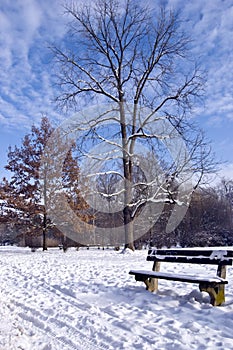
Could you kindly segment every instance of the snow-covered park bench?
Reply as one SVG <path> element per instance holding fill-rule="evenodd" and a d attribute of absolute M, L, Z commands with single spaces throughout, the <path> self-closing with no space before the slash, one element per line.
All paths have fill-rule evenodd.
<path fill-rule="evenodd" d="M 147 261 L 153 261 L 153 266 L 152 271 L 140 270 L 132 270 L 128 273 L 135 276 L 136 281 L 143 281 L 146 285 L 146 289 L 152 292 L 158 290 L 158 279 L 162 279 L 199 284 L 199 289 L 210 294 L 210 301 L 213 306 L 221 305 L 225 300 L 225 286 L 228 282 L 226 279 L 226 265 L 232 265 L 233 251 L 229 250 L 211 250 L 211 248 L 198 250 L 194 249 L 161 249 L 151 248 L 148 252 Z M 208 273 L 206 276 L 198 275 L 194 272 L 193 274 L 181 274 L 160 272 L 160 263 L 183 263 L 204 265 L 203 270 L 206 264 L 217 265 L 217 271 L 215 276 L 210 276 Z"/>

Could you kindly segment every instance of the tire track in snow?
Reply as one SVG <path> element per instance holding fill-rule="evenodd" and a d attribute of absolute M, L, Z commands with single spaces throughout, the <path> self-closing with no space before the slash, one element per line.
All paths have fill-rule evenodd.
<path fill-rule="evenodd" d="M 102 350 L 111 350 L 123 348 L 126 343 L 131 347 L 133 343 L 138 348 L 142 349 L 146 346 L 153 348 L 154 331 L 142 327 L 134 320 L 133 324 L 129 321 L 125 324 L 118 313 L 128 314 L 140 310 L 125 302 L 118 305 L 103 307 L 94 306 L 72 295 L 72 291 L 57 284 L 51 285 L 43 276 L 42 278 L 21 267 L 17 266 L 17 261 L 9 263 L 8 268 L 11 272 L 12 277 L 12 270 L 15 275 L 12 282 L 21 280 L 27 287 L 22 288 L 21 291 L 24 302 L 20 304 L 20 302 L 15 300 L 14 294 L 11 302 L 15 305 L 16 312 L 19 307 L 21 310 L 19 316 L 26 321 L 36 325 L 38 329 L 50 335 L 53 339 L 57 339 L 69 349 Z M 32 305 L 31 300 L 35 295 L 35 289 L 39 296 L 44 295 L 44 299 L 48 299 L 48 303 L 50 307 L 47 312 L 51 311 L 51 304 L 56 307 L 56 314 L 52 316 L 44 310 L 37 303 L 36 307 L 30 307 L 27 305 Z M 85 345 L 76 345 L 80 338 Z M 65 313 L 66 309 L 71 309 L 73 313 Z M 92 325 L 95 322 L 99 322 L 98 327 Z M 140 331 L 137 335 L 138 327 L 140 327 Z M 93 333 L 97 328 L 97 334 Z M 76 321 L 75 326 L 71 324 Z M 4 265 L 5 269 L 8 261 Z M 60 310 L 63 314 L 59 314 Z M 93 335 L 90 338 L 89 334 Z M 61 333 L 65 330 L 64 334 Z M 66 321 L 64 320 L 64 314 Z"/>
<path fill-rule="evenodd" d="M 55 317 L 49 317 L 37 309 L 25 305 L 32 296 L 33 294 L 24 289 L 24 303 L 15 300 L 14 295 L 9 300 L 9 294 L 6 296 L 6 300 L 11 303 L 12 307 L 14 304 L 14 311 L 24 320 L 33 324 L 37 328 L 71 348 L 80 350 L 85 348 L 85 350 L 94 350 L 98 349 L 103 350 L 110 350 L 115 348 L 111 344 L 111 339 L 109 339 L 104 330 L 108 329 L 107 334 L 111 333 L 110 329 L 115 332 L 116 331 L 116 327 L 119 328 L 119 335 L 123 331 L 129 335 L 130 335 L 130 329 L 124 328 L 115 316 L 116 320 L 113 328 L 110 322 L 103 316 L 104 311 L 101 309 L 101 315 L 97 316 L 91 305 L 67 294 L 59 285 L 52 286 L 43 279 L 28 272 L 24 272 L 17 266 L 8 265 L 12 272 L 12 267 L 15 274 L 14 278 L 17 279 L 19 278 L 27 280 L 28 284 L 28 291 L 33 290 L 35 282 L 37 291 L 46 291 L 46 298 L 52 293 L 59 298 L 58 300 L 66 304 L 75 308 L 75 311 L 81 310 L 80 324 L 84 320 L 86 322 L 93 319 L 91 318 L 102 317 L 101 323 L 103 330 L 98 330 L 98 340 L 92 338 L 87 335 L 87 327 L 83 326 L 84 331 L 79 330 L 75 327 L 61 319 L 60 315 L 56 314 Z M 61 333 L 61 329 L 66 329 L 69 333 L 71 337 L 75 336 L 75 343 L 77 339 L 81 339 L 85 346 L 78 345 L 78 346 L 64 335 L 58 335 Z M 57 329 L 57 333 L 52 332 L 55 327 Z M 70 319 L 71 322 L 74 321 L 73 315 Z M 106 343 L 103 342 L 99 339 L 105 339 Z M 70 317 L 70 315 L 66 315 L 66 319 Z M 16 310 L 20 308 L 20 313 Z M 50 326 L 46 327 L 45 323 Z M 109 316 L 108 312 L 105 314 Z"/>
<path fill-rule="evenodd" d="M 6 302 L 10 304 L 11 309 L 21 318 L 28 322 L 32 323 L 35 327 L 55 338 L 70 348 L 79 350 L 81 349 L 90 350 L 94 350 L 98 349 L 103 350 L 111 349 L 112 348 L 103 343 L 100 339 L 96 340 L 88 336 L 84 325 L 83 332 L 70 324 L 61 319 L 63 315 L 56 314 L 52 317 L 44 314 L 38 308 L 34 308 L 26 305 L 25 304 L 29 303 L 33 293 L 27 292 L 36 288 L 33 285 L 36 280 L 37 285 L 36 287 L 37 291 L 42 291 L 42 293 L 46 292 L 45 297 L 46 299 L 52 293 L 64 303 L 75 308 L 75 311 L 80 310 L 80 320 L 91 318 L 91 305 L 87 304 L 82 301 L 76 301 L 76 299 L 71 300 L 71 297 L 57 288 L 50 285 L 42 279 L 29 273 L 30 272 L 25 273 L 16 266 L 9 265 L 10 269 L 14 268 L 15 279 L 27 277 L 29 283 L 28 288 L 23 290 L 24 293 L 23 298 L 25 303 L 22 303 L 16 299 L 14 294 L 11 289 L 7 295 L 2 289 L 2 291 L 5 295 Z M 64 328 L 69 335 L 69 337 L 75 337 L 75 342 L 73 342 L 64 335 L 59 335 Z M 70 315 L 66 315 L 66 318 L 70 318 L 70 322 L 74 321 L 74 317 L 70 317 Z M 52 332 L 56 327 L 56 333 Z M 51 327 L 46 327 L 45 323 L 50 326 Z M 81 338 L 81 342 L 77 340 Z M 6 264 L 3 265 L 6 269 Z M 21 311 L 17 312 L 19 308 Z M 78 342 L 77 346 L 74 344 Z M 18 295 L 17 299 L 19 299 Z M 56 301 L 52 303 L 56 303 Z M 9 279 L 8 284 L 9 286 Z"/>
<path fill-rule="evenodd" d="M 106 350 L 110 348 L 102 343 L 94 340 L 88 336 L 85 332 L 82 332 L 64 321 L 59 319 L 58 315 L 55 315 L 55 317 L 46 317 L 43 313 L 16 300 L 9 296 L 5 295 L 6 302 L 9 303 L 11 311 L 17 314 L 20 318 L 28 323 L 30 323 L 41 332 L 41 331 L 55 340 L 61 343 L 66 346 L 68 350 L 70 349 L 79 350 L 97 350 L 95 349 Z"/>
<path fill-rule="evenodd" d="M 41 321 L 37 313 L 37 317 L 36 317 L 31 314 L 32 315 L 25 314 L 25 310 L 29 311 L 29 308 L 25 308 L 19 305 L 19 302 L 14 304 L 18 307 L 17 308 L 21 307 L 23 312 L 18 312 L 19 317 L 20 317 L 25 321 L 31 323 L 37 328 L 44 333 L 60 343 L 61 343 L 69 348 L 67 349 L 81 350 L 85 348 L 85 349 L 90 350 L 96 350 L 97 346 L 98 346 L 99 349 L 104 349 L 103 347 L 98 345 L 93 345 L 90 339 L 85 339 L 85 346 L 81 342 L 80 338 L 84 336 L 76 330 L 72 330 L 74 335 L 79 337 L 75 339 L 75 343 L 70 339 L 63 335 L 58 335 L 60 332 L 60 328 L 59 328 L 62 324 L 58 321 L 54 322 L 51 321 L 53 320 L 48 319 L 49 324 L 53 324 L 53 328 L 50 328 L 48 324 L 45 325 L 44 322 Z M 54 332 L 54 324 L 52 323 L 54 323 L 58 326 L 56 330 L 58 332 Z M 34 313 L 34 310 L 31 310 L 31 313 Z"/>

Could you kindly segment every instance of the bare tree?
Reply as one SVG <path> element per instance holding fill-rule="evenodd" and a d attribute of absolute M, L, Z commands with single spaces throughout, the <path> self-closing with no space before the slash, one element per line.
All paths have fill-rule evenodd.
<path fill-rule="evenodd" d="M 123 178 L 125 247 L 134 248 L 133 222 L 146 202 L 165 201 L 163 194 L 169 192 L 167 178 L 176 178 L 180 184 L 185 182 L 181 175 L 190 171 L 196 174 L 198 183 L 205 172 L 211 169 L 208 146 L 199 130 L 188 119 L 195 101 L 203 95 L 203 78 L 198 66 L 189 56 L 189 48 L 190 40 L 180 28 L 179 14 L 169 11 L 164 8 L 150 8 L 131 0 L 98 0 L 95 4 L 91 3 L 80 4 L 73 1 L 71 5 L 65 6 L 66 13 L 70 16 L 69 31 L 63 47 L 52 47 L 58 66 L 58 81 L 61 91 L 56 101 L 61 107 L 78 109 L 81 95 L 87 99 L 88 103 L 113 103 L 105 111 L 101 110 L 98 115 L 94 111 L 92 116 L 75 126 L 76 130 L 83 131 L 83 137 L 79 144 L 81 154 L 90 157 L 87 145 L 91 138 L 95 144 L 106 144 L 111 148 L 111 152 L 103 151 L 101 160 L 108 160 L 110 164 L 93 177 L 116 172 L 113 163 L 113 149 L 119 151 L 118 162 L 120 157 L 122 162 L 116 171 Z M 146 159 L 145 155 L 138 160 L 138 148 L 149 148 L 154 157 L 163 156 L 160 167 L 165 176 L 157 182 L 158 174 L 149 179 L 147 175 L 140 182 L 134 181 L 134 172 Z M 139 188 L 144 191 L 139 197 L 134 195 Z M 174 216 L 169 225 L 175 225 Z M 174 196 L 173 201 L 182 202 Z M 148 162 L 146 168 L 151 167 Z M 181 137 L 184 143 L 180 142 Z"/>

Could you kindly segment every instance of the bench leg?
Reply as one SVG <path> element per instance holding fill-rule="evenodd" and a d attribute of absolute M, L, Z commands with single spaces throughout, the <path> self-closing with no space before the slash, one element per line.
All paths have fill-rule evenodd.
<path fill-rule="evenodd" d="M 144 281 L 144 282 L 146 285 L 146 289 L 151 292 L 153 292 L 158 290 L 158 279 L 156 278 L 149 278 Z M 160 263 L 158 262 L 154 262 L 153 266 L 152 271 L 160 271 Z"/>
<path fill-rule="evenodd" d="M 218 306 L 225 302 L 225 284 L 214 284 L 216 285 L 206 283 L 202 283 L 199 287 L 201 291 L 205 291 L 209 293 L 211 301 L 211 304 L 214 306 Z M 221 264 L 219 266 L 218 264 L 217 275 L 218 276 L 224 279 L 226 278 L 226 266 Z"/>
<path fill-rule="evenodd" d="M 226 266 L 224 265 L 220 265 L 222 264 L 218 265 L 217 274 L 217 276 L 222 277 L 220 278 L 226 279 Z"/>
<path fill-rule="evenodd" d="M 223 284 L 217 284 L 215 285 L 207 283 L 200 283 L 199 287 L 200 291 L 204 291 L 207 292 L 210 296 L 210 303 L 214 306 L 218 306 L 225 302 L 225 285 Z"/>

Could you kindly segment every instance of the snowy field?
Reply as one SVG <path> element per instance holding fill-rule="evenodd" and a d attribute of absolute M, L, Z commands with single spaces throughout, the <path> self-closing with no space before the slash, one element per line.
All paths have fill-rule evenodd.
<path fill-rule="evenodd" d="M 226 303 L 220 307 L 210 306 L 208 294 L 199 292 L 198 285 L 166 281 L 159 281 L 160 290 L 157 294 L 146 291 L 144 284 L 136 281 L 128 273 L 130 269 L 152 269 L 152 262 L 146 262 L 146 250 L 123 254 L 112 250 L 70 250 L 66 253 L 57 249 L 51 249 L 45 252 L 39 250 L 33 253 L 28 248 L 0 247 L 0 350 L 73 350 L 90 350 L 107 349 L 111 350 L 132 349 L 146 350 L 157 349 L 204 349 L 233 349 L 233 267 L 227 267 L 227 277 L 230 283 L 226 287 Z M 200 272 L 203 267 L 192 265 L 161 264 L 161 272 L 165 269 L 170 272 L 194 272 L 194 268 Z M 207 266 L 206 270 L 215 272 L 216 267 Z"/>

